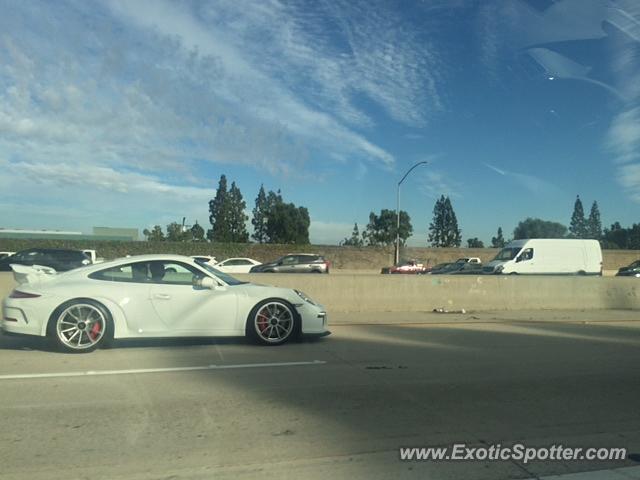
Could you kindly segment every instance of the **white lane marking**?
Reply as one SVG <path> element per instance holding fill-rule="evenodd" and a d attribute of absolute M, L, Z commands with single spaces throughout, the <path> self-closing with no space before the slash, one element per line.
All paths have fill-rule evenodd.
<path fill-rule="evenodd" d="M 108 375 L 140 374 L 151 373 L 176 372 L 188 371 L 209 370 L 240 369 L 247 368 L 259 368 L 315 365 L 326 364 L 326 361 L 315 360 L 311 361 L 271 363 L 216 365 L 214 364 L 208 365 L 184 367 L 154 368 L 142 369 L 114 370 L 103 370 L 91 371 L 69 372 L 47 373 L 17 374 L 0 375 L 0 380 L 29 379 L 66 377 L 99 376 Z"/>

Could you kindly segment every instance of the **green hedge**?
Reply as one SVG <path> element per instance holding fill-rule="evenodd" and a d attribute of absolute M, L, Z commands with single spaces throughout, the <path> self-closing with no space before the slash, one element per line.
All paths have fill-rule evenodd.
<path fill-rule="evenodd" d="M 134 242 L 75 240 L 11 239 L 0 239 L 0 251 L 18 251 L 30 248 L 48 248 L 95 249 L 98 256 L 107 260 L 132 255 L 163 253 L 186 255 L 211 255 L 220 260 L 231 257 L 249 257 L 262 262 L 270 261 L 289 253 L 314 253 L 325 256 L 335 268 L 379 268 L 388 264 L 392 259 L 393 248 L 383 247 L 358 247 L 307 245 L 295 245 L 219 243 L 199 242 L 154 242 L 140 241 Z"/>

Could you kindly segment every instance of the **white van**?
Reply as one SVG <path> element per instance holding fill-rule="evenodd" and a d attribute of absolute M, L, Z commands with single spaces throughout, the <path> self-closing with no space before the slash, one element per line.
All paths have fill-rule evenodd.
<path fill-rule="evenodd" d="M 595 240 L 567 239 L 525 239 L 513 241 L 503 248 L 497 256 L 483 268 L 483 273 L 492 274 L 563 274 L 602 275 L 602 254 L 599 242 Z"/>

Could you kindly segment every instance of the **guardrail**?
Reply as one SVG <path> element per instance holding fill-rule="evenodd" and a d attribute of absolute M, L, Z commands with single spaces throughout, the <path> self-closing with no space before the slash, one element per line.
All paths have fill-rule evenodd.
<path fill-rule="evenodd" d="M 456 310 L 533 310 L 538 309 L 587 310 L 615 309 L 640 310 L 640 279 L 615 277 L 509 276 L 468 276 L 444 275 L 404 276 L 371 274 L 367 275 L 275 274 L 236 275 L 241 279 L 258 283 L 300 289 L 333 312 L 390 312 L 431 311 L 437 308 Z M 0 273 L 0 297 L 6 296 L 15 285 L 11 273 Z"/>

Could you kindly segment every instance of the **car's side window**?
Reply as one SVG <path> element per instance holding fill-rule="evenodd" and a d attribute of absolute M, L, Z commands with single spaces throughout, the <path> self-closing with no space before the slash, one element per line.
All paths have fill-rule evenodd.
<path fill-rule="evenodd" d="M 282 263 L 284 265 L 290 265 L 298 263 L 296 256 L 287 256 L 283 258 Z"/>
<path fill-rule="evenodd" d="M 184 263 L 171 261 L 154 261 L 149 262 L 150 280 L 153 283 L 161 284 L 184 285 L 193 285 L 194 277 L 201 277 L 205 275 L 198 270 Z"/>
<path fill-rule="evenodd" d="M 143 283 L 147 283 L 149 279 L 149 273 L 148 264 L 145 262 L 139 262 L 137 263 L 121 265 L 98 271 L 89 275 L 89 278 L 100 280 L 123 282 Z"/>
<path fill-rule="evenodd" d="M 534 249 L 532 248 L 526 248 L 520 255 L 520 261 L 525 261 L 530 260 L 533 258 L 534 254 Z"/>

